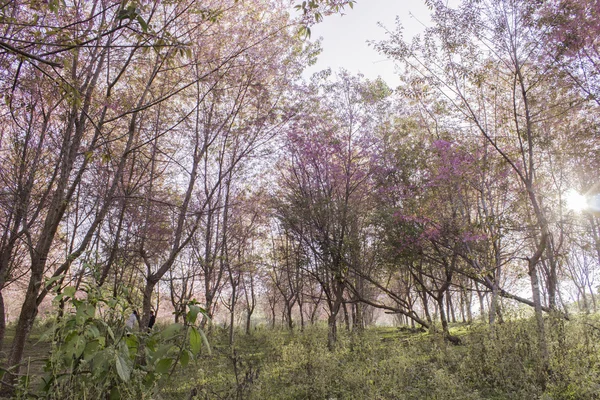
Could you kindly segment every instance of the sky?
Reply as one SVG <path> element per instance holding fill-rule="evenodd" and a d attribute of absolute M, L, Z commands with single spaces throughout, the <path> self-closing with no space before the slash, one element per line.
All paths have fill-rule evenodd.
<path fill-rule="evenodd" d="M 323 50 L 316 65 L 309 68 L 305 73 L 306 78 L 313 73 L 330 67 L 333 72 L 343 68 L 354 74 L 360 72 L 370 79 L 381 76 L 392 89 L 400 82 L 396 72 L 395 63 L 376 51 L 366 41 L 381 41 L 387 38 L 386 29 L 394 32 L 396 15 L 404 27 L 405 39 L 411 39 L 414 35 L 423 31 L 426 25 L 430 23 L 430 11 L 421 0 L 358 0 L 355 4 L 353 9 L 346 7 L 342 15 L 332 15 L 325 17 L 323 21 L 311 28 L 311 37 L 315 39 L 321 37 Z M 379 21 L 385 28 L 378 26 Z"/>

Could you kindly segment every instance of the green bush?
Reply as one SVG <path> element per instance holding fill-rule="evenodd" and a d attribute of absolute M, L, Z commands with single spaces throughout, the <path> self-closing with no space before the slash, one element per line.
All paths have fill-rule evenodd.
<path fill-rule="evenodd" d="M 75 298 L 75 288 L 68 287 L 55 297 L 55 301 L 64 301 L 66 313 L 62 317 L 54 319 L 51 327 L 39 341 L 51 343 L 51 350 L 45 369 L 46 373 L 41 379 L 41 385 L 36 385 L 36 380 L 28 376 L 24 377 L 17 391 L 17 397 L 24 398 L 32 397 L 51 399 L 144 399 L 153 398 L 159 383 L 165 383 L 177 364 L 186 366 L 199 354 L 202 343 L 208 344 L 201 330 L 195 326 L 197 316 L 205 311 L 191 302 L 184 324 L 171 324 L 161 330 L 145 331 L 130 331 L 125 328 L 123 318 L 128 308 L 122 299 L 104 297 L 97 288 L 85 288 L 86 295 L 81 299 Z"/>

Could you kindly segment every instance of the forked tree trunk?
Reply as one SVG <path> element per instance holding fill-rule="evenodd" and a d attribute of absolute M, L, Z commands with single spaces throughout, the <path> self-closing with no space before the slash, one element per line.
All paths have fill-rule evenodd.
<path fill-rule="evenodd" d="M 334 350 L 337 342 L 337 319 L 339 312 L 341 308 L 342 302 L 341 295 L 340 297 L 336 296 L 336 298 L 331 304 L 330 310 L 330 314 L 328 318 L 328 348 L 330 351 Z"/>

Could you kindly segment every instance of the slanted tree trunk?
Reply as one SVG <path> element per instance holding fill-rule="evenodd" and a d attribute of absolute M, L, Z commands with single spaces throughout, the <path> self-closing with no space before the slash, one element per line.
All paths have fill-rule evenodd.
<path fill-rule="evenodd" d="M 439 314 L 443 332 L 444 338 L 454 344 L 459 344 L 460 340 L 458 337 L 451 335 L 449 331 L 449 327 L 446 312 L 445 313 L 444 294 L 443 290 L 436 299 L 438 306 L 439 310 Z"/>
<path fill-rule="evenodd" d="M 426 319 L 429 325 L 435 329 L 434 327 L 435 325 L 429 310 L 429 305 L 428 296 L 426 292 L 424 291 L 420 291 L 420 296 L 423 304 L 423 308 Z"/>

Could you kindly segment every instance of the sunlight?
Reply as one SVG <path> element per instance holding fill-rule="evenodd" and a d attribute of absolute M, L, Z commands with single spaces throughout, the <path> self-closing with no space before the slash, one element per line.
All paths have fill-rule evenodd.
<path fill-rule="evenodd" d="M 572 189 L 567 192 L 566 199 L 568 209 L 578 212 L 582 211 L 588 208 L 588 201 L 586 196 L 580 194 Z"/>

